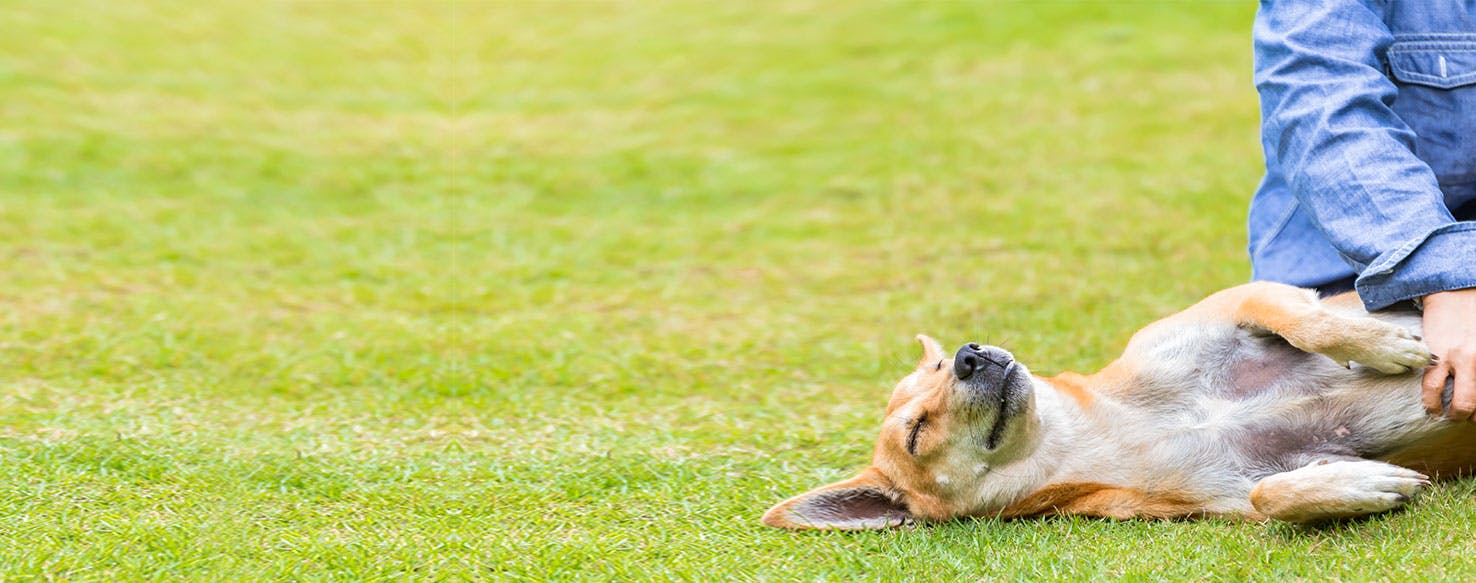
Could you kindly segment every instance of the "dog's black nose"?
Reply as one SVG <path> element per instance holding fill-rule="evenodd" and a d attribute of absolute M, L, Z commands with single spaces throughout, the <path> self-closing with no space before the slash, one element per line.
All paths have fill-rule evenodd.
<path fill-rule="evenodd" d="M 953 366 L 956 377 L 961 380 L 966 380 L 977 372 L 990 368 L 994 368 L 1001 372 L 1012 363 L 1013 357 L 1007 352 L 1002 349 L 990 346 L 981 346 L 976 343 L 969 343 L 962 346 L 956 353 Z"/>

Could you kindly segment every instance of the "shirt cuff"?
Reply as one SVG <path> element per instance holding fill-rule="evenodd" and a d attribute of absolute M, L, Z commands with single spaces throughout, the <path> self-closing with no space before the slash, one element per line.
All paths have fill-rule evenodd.
<path fill-rule="evenodd" d="M 1397 302 L 1439 292 L 1476 287 L 1476 222 L 1454 222 L 1439 227 L 1375 258 L 1355 281 L 1355 287 L 1367 310 L 1371 311 L 1387 307 Z"/>

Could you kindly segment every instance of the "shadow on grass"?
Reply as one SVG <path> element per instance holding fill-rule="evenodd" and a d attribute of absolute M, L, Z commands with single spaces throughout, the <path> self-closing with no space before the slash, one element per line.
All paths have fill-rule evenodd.
<path fill-rule="evenodd" d="M 1356 531 L 1387 522 L 1391 518 L 1412 510 L 1406 508 L 1401 508 L 1379 513 L 1350 518 L 1326 520 L 1308 523 L 1291 523 L 1272 521 L 1266 525 L 1269 534 L 1285 540 L 1301 539 L 1311 536 L 1338 535 L 1350 534 Z"/>

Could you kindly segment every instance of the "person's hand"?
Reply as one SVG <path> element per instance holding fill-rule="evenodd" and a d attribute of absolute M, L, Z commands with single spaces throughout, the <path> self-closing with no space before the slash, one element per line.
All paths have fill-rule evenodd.
<path fill-rule="evenodd" d="M 1424 297 L 1423 331 L 1426 344 L 1438 360 L 1425 371 L 1422 384 L 1422 400 L 1425 407 L 1431 414 L 1439 415 L 1442 409 L 1442 394 L 1448 378 L 1454 377 L 1454 393 L 1447 416 L 1455 420 L 1471 419 L 1476 407 L 1476 287 L 1431 294 Z"/>

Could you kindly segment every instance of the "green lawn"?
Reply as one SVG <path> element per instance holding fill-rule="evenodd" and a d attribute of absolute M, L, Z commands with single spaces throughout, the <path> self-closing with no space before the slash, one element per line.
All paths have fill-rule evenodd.
<path fill-rule="evenodd" d="M 975 521 L 884 533 L 788 533 L 760 527 L 757 517 L 776 500 L 851 474 L 866 461 L 886 394 L 915 358 L 914 333 L 1005 344 L 1038 371 L 1091 370 L 1111 360 L 1136 327 L 1248 276 L 1242 219 L 1261 167 L 1249 47 L 1250 3 L 492 2 L 50 2 L 0 1 L 0 428 L 0 579 L 735 579 L 802 580 L 1010 578 L 1456 578 L 1476 571 L 1476 481 L 1443 486 L 1405 512 L 1324 530 L 1226 522 Z"/>

